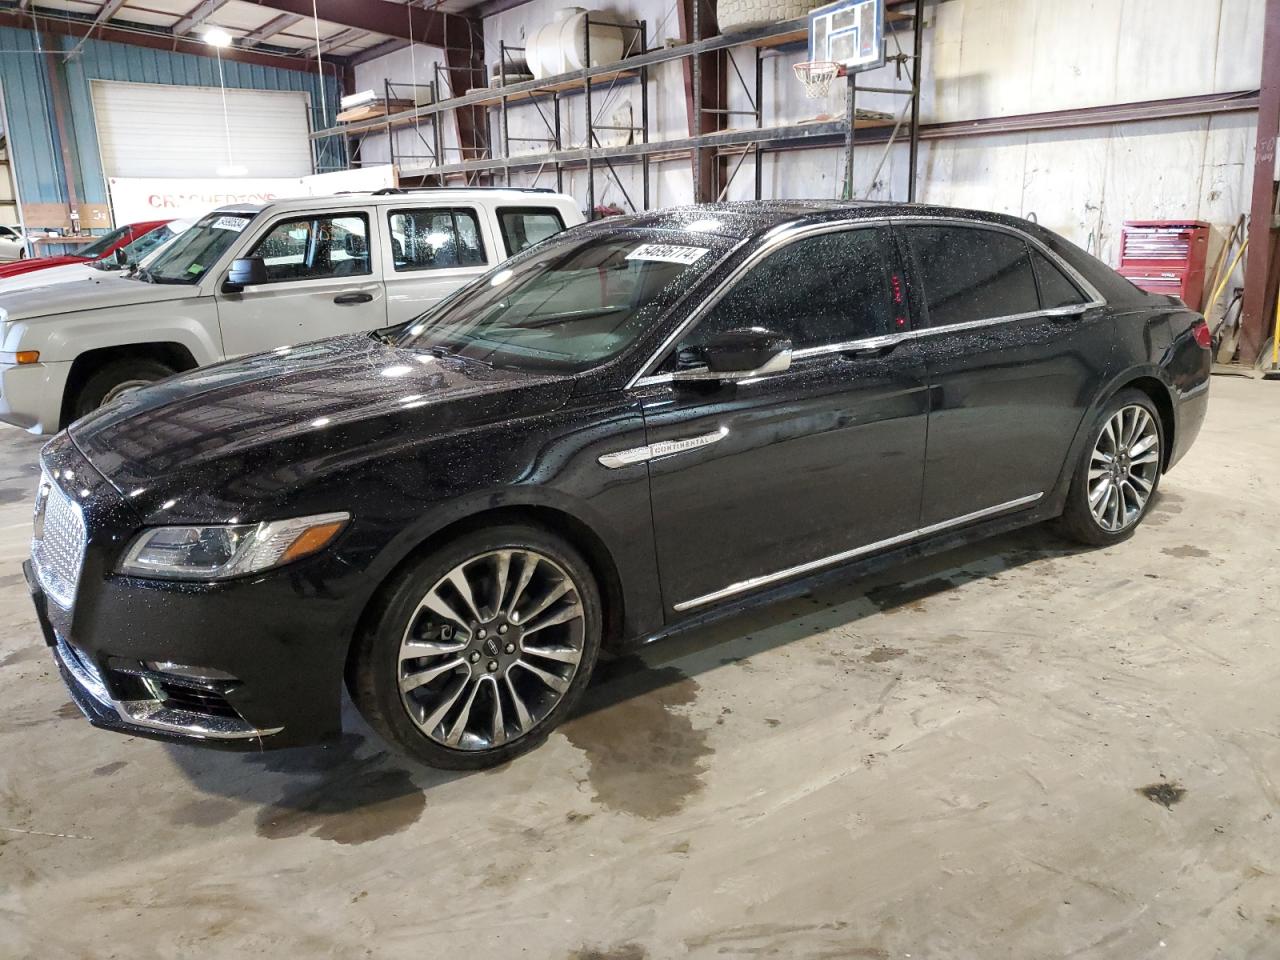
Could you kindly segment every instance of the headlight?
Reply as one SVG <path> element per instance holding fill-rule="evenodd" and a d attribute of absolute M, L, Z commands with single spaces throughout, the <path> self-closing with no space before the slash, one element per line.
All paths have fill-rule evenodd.
<path fill-rule="evenodd" d="M 154 527 L 143 531 L 132 544 L 120 564 L 119 572 L 128 575 L 157 578 L 193 580 L 216 580 L 258 572 L 292 562 L 321 550 L 333 540 L 351 518 L 347 512 L 252 524 Z"/>

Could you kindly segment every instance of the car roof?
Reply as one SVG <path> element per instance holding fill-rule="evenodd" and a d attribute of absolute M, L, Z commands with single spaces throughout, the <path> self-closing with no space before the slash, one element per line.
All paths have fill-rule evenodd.
<path fill-rule="evenodd" d="M 336 203 L 348 202 L 397 207 L 462 202 L 476 203 L 485 202 L 513 205 L 552 205 L 568 203 L 576 206 L 576 201 L 567 195 L 543 189 L 445 187 L 441 188 L 388 188 L 376 191 L 356 191 L 309 197 L 282 198 L 264 203 L 241 203 L 222 206 L 211 212 L 230 214 L 257 214 L 265 211 L 286 210 L 306 210 L 332 207 Z"/>
<path fill-rule="evenodd" d="M 897 217 L 902 218 L 924 217 L 961 219 L 1002 224 L 1025 230 L 1033 225 L 1028 222 L 1012 216 L 985 211 L 920 204 L 863 200 L 853 201 L 814 199 L 785 199 L 754 201 L 734 201 L 680 206 L 596 222 L 645 229 L 687 231 L 716 234 L 733 240 L 747 239 L 778 227 L 817 224 L 838 220 Z"/>

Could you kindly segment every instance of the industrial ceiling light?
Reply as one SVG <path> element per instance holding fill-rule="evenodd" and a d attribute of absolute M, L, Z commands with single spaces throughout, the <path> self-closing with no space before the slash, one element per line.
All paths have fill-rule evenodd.
<path fill-rule="evenodd" d="M 233 38 L 226 30 L 216 27 L 212 27 L 204 32 L 203 37 L 204 41 L 217 48 L 222 48 L 229 47 L 232 43 Z"/>

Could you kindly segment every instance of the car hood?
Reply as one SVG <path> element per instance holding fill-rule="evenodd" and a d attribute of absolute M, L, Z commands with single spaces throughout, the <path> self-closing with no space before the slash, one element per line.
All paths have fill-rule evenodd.
<path fill-rule="evenodd" d="M 197 286 L 184 284 L 154 284 L 128 278 L 118 273 L 103 272 L 82 283 L 60 284 L 49 287 L 27 287 L 6 293 L 0 293 L 0 314 L 9 321 L 54 317 L 83 311 L 185 299 L 198 295 Z"/>
<path fill-rule="evenodd" d="M 268 512 L 302 484 L 320 485 L 347 469 L 379 457 L 394 455 L 434 437 L 500 420 L 558 408 L 572 395 L 570 378 L 494 369 L 479 363 L 400 349 L 360 333 L 205 367 L 128 394 L 68 428 L 72 439 L 89 461 L 133 504 L 142 522 L 223 521 Z"/>
<path fill-rule="evenodd" d="M 71 281 L 93 279 L 110 275 L 91 266 L 89 262 L 75 261 L 31 274 L 23 274 L 11 276 L 0 276 L 0 296 L 18 290 L 56 285 Z"/>
<path fill-rule="evenodd" d="M 28 258 L 6 264 L 0 265 L 0 278 L 12 277 L 66 264 L 83 264 L 93 261 L 74 255 L 58 255 L 36 258 Z"/>

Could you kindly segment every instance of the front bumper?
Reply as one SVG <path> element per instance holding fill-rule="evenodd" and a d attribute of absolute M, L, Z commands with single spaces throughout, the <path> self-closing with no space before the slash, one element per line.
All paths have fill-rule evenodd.
<path fill-rule="evenodd" d="M 22 428 L 36 434 L 53 434 L 59 429 L 64 392 L 72 363 L 68 362 L 46 362 L 24 365 L 0 364 L 0 420 Z"/>
<path fill-rule="evenodd" d="M 64 434 L 47 445 L 43 457 L 51 475 L 72 469 L 89 533 L 81 573 L 71 602 L 65 608 L 46 592 L 29 560 L 24 569 L 41 629 L 75 702 L 94 725 L 132 735 L 247 750 L 303 745 L 331 739 L 340 733 L 341 686 L 350 637 L 371 590 L 364 575 L 325 553 L 260 576 L 214 583 L 188 583 L 124 577 L 114 573 L 118 557 L 139 528 L 123 500 L 79 454 Z"/>

